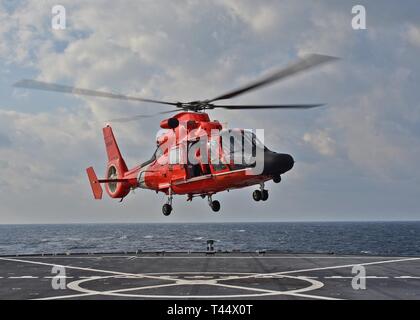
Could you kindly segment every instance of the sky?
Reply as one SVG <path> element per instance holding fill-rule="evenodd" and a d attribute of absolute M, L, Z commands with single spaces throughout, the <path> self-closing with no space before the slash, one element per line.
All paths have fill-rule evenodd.
<path fill-rule="evenodd" d="M 183 0 L 171 1 L 110 1 L 102 0 L 22 1 L 0 0 L 0 223 L 217 222 L 278 221 L 420 220 L 420 171 L 418 165 L 420 158 L 420 13 L 418 0 L 322 1 Z M 317 53 L 341 57 L 337 62 L 237 98 L 232 103 L 264 104 L 283 103 L 326 103 L 326 107 L 310 110 L 209 111 L 210 116 L 233 127 L 265 129 L 265 144 L 272 150 L 292 154 L 296 162 L 293 170 L 285 174 L 280 184 L 267 183 L 271 198 L 266 202 L 254 202 L 251 195 L 255 187 L 217 194 L 214 198 L 221 201 L 221 213 L 213 213 L 205 200 L 197 199 L 187 204 L 185 196 L 174 197 L 174 211 L 170 217 L 164 217 L 160 211 L 166 196 L 147 190 L 137 190 L 121 203 L 106 197 L 101 201 L 94 201 L 85 172 L 86 167 L 93 165 L 100 176 L 106 171 L 106 156 L 101 129 L 107 119 L 166 111 L 164 106 L 18 89 L 11 86 L 17 81 L 27 78 L 151 98 L 182 101 L 210 98 L 285 65 L 308 53 Z M 150 158 L 153 151 L 161 116 L 112 126 L 127 165 L 134 166 Z M 52 7 L 57 3 L 66 7 L 66 30 L 52 30 Z M 366 30 L 353 30 L 352 25 L 352 7 L 360 4 L 366 7 Z"/>

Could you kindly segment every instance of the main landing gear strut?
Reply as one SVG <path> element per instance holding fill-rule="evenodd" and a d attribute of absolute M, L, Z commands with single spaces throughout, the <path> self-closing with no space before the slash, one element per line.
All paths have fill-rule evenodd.
<path fill-rule="evenodd" d="M 212 195 L 208 195 L 208 201 L 209 205 L 214 212 L 218 212 L 219 211 L 221 206 L 220 207 L 220 202 L 216 200 L 214 202 L 212 199 Z"/>
<path fill-rule="evenodd" d="M 263 181 L 260 185 L 260 190 L 255 190 L 252 195 L 254 200 L 257 201 L 264 201 L 268 200 L 269 195 L 267 190 L 264 189 L 265 185 Z"/>
<path fill-rule="evenodd" d="M 163 205 L 162 210 L 162 211 L 165 216 L 169 216 L 171 213 L 173 208 L 172 207 L 172 198 L 173 200 L 172 192 L 171 188 L 169 188 L 168 199 L 167 203 Z"/>
<path fill-rule="evenodd" d="M 164 204 L 162 208 L 162 212 L 165 216 L 169 216 L 173 210 L 172 205 L 173 196 L 172 191 L 173 190 L 169 189 L 167 203 Z M 212 195 L 207 195 L 210 208 L 215 212 L 219 212 L 221 207 L 220 202 L 216 200 L 212 201 Z M 200 197 L 205 198 L 206 194 L 202 194 Z M 192 196 L 189 196 L 188 199 L 190 201 L 192 200 Z"/>
<path fill-rule="evenodd" d="M 252 195 L 253 199 L 258 202 L 261 201 L 268 201 L 269 196 L 268 190 L 265 189 L 265 183 L 261 181 L 260 185 L 260 189 L 255 190 Z M 163 204 L 162 211 L 165 216 L 169 216 L 173 210 L 172 205 L 173 195 L 170 187 L 168 193 L 168 198 L 167 203 Z M 208 194 L 208 203 L 211 209 L 215 212 L 219 212 L 221 207 L 220 202 L 216 200 L 213 201 L 211 194 Z M 273 177 L 273 182 L 278 183 L 281 181 L 280 175 Z M 188 195 L 188 201 L 192 201 L 193 195 Z M 206 194 L 202 194 L 201 197 L 205 199 Z"/>

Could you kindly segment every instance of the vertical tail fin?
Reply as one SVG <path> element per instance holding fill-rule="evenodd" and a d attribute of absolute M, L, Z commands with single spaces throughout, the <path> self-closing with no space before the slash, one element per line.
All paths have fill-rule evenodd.
<path fill-rule="evenodd" d="M 107 169 L 105 179 L 98 180 L 93 168 L 91 167 L 87 168 L 86 170 L 95 199 L 101 199 L 103 194 L 101 183 L 104 183 L 107 192 L 111 198 L 123 198 L 130 192 L 131 188 L 136 186 L 136 182 L 132 185 L 129 183 L 130 179 L 125 177 L 125 175 L 128 171 L 127 166 L 121 154 L 113 133 L 111 126 L 106 126 L 103 130 L 105 144 L 108 160 Z"/>
<path fill-rule="evenodd" d="M 117 143 L 115 138 L 111 127 L 110 126 L 106 126 L 103 130 L 104 139 L 109 162 L 118 163 L 119 163 L 120 167 L 124 172 L 128 171 L 127 165 L 126 164 L 121 154 Z"/>

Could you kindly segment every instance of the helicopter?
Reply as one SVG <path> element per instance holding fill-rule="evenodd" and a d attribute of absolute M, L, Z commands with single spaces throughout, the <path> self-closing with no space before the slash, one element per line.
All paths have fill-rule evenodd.
<path fill-rule="evenodd" d="M 121 153 L 111 125 L 107 124 L 103 129 L 103 134 L 107 156 L 107 167 L 104 180 L 98 178 L 92 166 L 85 170 L 95 199 L 103 199 L 103 184 L 110 198 L 123 200 L 131 191 L 140 188 L 164 193 L 167 198 L 161 209 L 164 216 L 169 216 L 173 210 L 173 196 L 178 195 L 187 195 L 187 201 L 192 201 L 196 197 L 207 198 L 210 208 L 215 212 L 219 212 L 221 207 L 220 202 L 212 197 L 220 192 L 243 188 L 255 185 L 260 187 L 251 193 L 254 201 L 268 201 L 269 194 L 264 185 L 269 181 L 280 183 L 284 174 L 294 167 L 294 158 L 289 154 L 275 152 L 267 148 L 255 132 L 251 130 L 225 128 L 218 120 L 211 120 L 207 110 L 219 109 L 234 110 L 287 109 L 309 109 L 322 106 L 325 104 L 302 104 L 242 105 L 220 104 L 220 102 L 266 86 L 291 76 L 338 59 L 331 56 L 316 54 L 309 54 L 283 68 L 242 86 L 211 99 L 186 102 L 163 101 L 79 88 L 58 84 L 26 79 L 15 83 L 14 87 L 67 93 L 71 94 L 159 104 L 173 107 L 173 109 L 152 115 L 141 115 L 110 120 L 121 123 L 163 114 L 176 113 L 175 115 L 160 122 L 160 128 L 166 130 L 156 138 L 156 149 L 150 159 L 130 169 L 127 165 Z M 244 161 L 246 157 L 249 161 Z"/>

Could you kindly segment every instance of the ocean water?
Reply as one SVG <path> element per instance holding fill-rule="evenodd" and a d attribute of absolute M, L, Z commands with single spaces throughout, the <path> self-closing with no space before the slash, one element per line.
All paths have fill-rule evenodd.
<path fill-rule="evenodd" d="M 420 256 L 420 222 L 346 222 L 314 223 L 230 223 L 208 224 L 79 224 L 57 225 L 0 225 L 0 255 L 55 253 L 79 253 L 163 250 L 168 251 L 202 251 L 206 249 L 206 242 L 209 238 L 215 241 L 215 250 L 233 250 L 248 251 L 263 250 L 290 253 L 325 253 L 400 256 Z"/>

